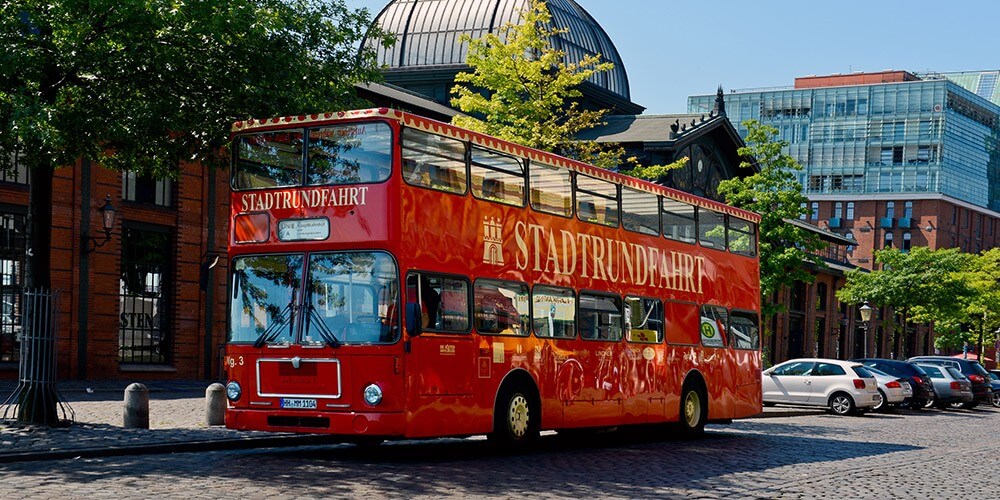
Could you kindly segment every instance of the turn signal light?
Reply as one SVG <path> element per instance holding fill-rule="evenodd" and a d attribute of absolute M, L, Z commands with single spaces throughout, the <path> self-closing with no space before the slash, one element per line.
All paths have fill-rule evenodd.
<path fill-rule="evenodd" d="M 954 390 L 961 390 L 961 386 L 959 382 L 957 381 L 952 381 L 950 384 L 951 389 Z"/>
<path fill-rule="evenodd" d="M 985 382 L 985 378 L 983 376 L 974 374 L 968 376 L 969 380 L 974 383 L 983 383 Z"/>
<path fill-rule="evenodd" d="M 862 379 L 854 379 L 853 382 L 856 389 L 864 389 L 866 385 L 864 380 Z"/>
<path fill-rule="evenodd" d="M 896 389 L 897 388 L 901 388 L 900 382 L 896 381 L 891 381 L 886 384 L 887 389 L 888 388 L 892 388 Z"/>

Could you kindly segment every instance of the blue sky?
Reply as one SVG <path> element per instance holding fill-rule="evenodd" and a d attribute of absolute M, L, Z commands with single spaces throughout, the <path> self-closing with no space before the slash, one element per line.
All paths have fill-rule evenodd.
<path fill-rule="evenodd" d="M 792 85 L 797 76 L 894 69 L 915 72 L 943 72 L 1000 69 L 1000 31 L 996 28 L 1000 13 L 1000 2 L 993 0 L 942 1 L 912 0 L 841 0 L 836 2 L 813 0 L 759 0 L 755 1 L 689 0 L 576 0 L 606 31 L 622 56 L 629 79 L 632 101 L 647 107 L 646 115 L 685 112 L 688 95 L 713 94 L 720 83 L 725 90 Z M 374 17 L 389 0 L 345 0 L 349 8 L 367 7 Z"/>

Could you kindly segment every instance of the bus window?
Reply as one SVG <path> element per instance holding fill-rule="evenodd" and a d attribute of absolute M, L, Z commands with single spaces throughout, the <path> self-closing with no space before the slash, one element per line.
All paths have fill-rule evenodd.
<path fill-rule="evenodd" d="M 310 254 L 303 312 L 303 344 L 395 342 L 399 336 L 398 321 L 392 317 L 397 308 L 395 303 L 398 287 L 398 281 L 394 260 L 385 252 L 338 252 L 334 253 L 314 253 Z"/>
<path fill-rule="evenodd" d="M 576 175 L 576 189 L 577 215 L 580 220 L 597 224 L 613 227 L 617 227 L 619 223 L 618 198 L 617 185 L 606 181 L 596 179 L 582 175 Z"/>
<path fill-rule="evenodd" d="M 466 146 L 464 142 L 446 137 L 406 128 L 402 134 L 402 174 L 407 183 L 414 185 L 463 195 L 466 191 Z"/>
<path fill-rule="evenodd" d="M 302 255 L 270 255 L 234 258 L 232 268 L 230 321 L 228 338 L 230 342 L 264 344 L 285 344 L 293 342 L 298 322 L 296 315 L 303 263 Z"/>
<path fill-rule="evenodd" d="M 469 285 L 464 279 L 435 275 L 411 273 L 407 279 L 407 302 L 419 302 L 424 315 L 423 322 L 425 328 L 430 331 L 457 333 L 469 333 L 470 329 L 469 294 Z"/>
<path fill-rule="evenodd" d="M 756 229 L 754 224 L 734 217 L 730 215 L 728 224 L 729 230 L 729 248 L 731 252 L 749 256 L 755 256 L 757 244 L 756 239 Z"/>
<path fill-rule="evenodd" d="M 723 307 L 706 305 L 701 308 L 700 328 L 701 344 L 707 347 L 724 347 L 726 342 L 724 334 L 729 321 L 728 311 Z"/>
<path fill-rule="evenodd" d="M 701 245 L 709 248 L 722 249 L 726 248 L 726 235 L 725 214 L 716 212 L 709 210 L 699 208 L 698 216 L 699 241 Z"/>
<path fill-rule="evenodd" d="M 629 342 L 652 343 L 661 343 L 663 339 L 663 308 L 660 300 L 636 297 L 625 297 L 624 310 L 626 338 Z"/>
<path fill-rule="evenodd" d="M 316 185 L 381 182 L 388 179 L 391 168 L 391 129 L 387 123 L 373 122 L 308 129 L 308 153 L 306 171 L 306 185 Z"/>
<path fill-rule="evenodd" d="M 303 156 L 302 158 L 303 136 L 301 130 L 288 130 L 237 136 L 235 140 L 236 157 L 235 170 L 232 180 L 233 188 L 239 190 L 244 189 L 267 188 L 301 185 Z"/>
<path fill-rule="evenodd" d="M 585 339 L 618 341 L 622 338 L 622 325 L 621 302 L 620 298 L 616 296 L 595 295 L 581 292 L 579 299 L 580 309 L 578 317 L 578 323 L 581 337 Z"/>
<path fill-rule="evenodd" d="M 572 189 L 570 179 L 570 171 L 556 168 L 537 163 L 532 163 L 529 168 L 530 179 L 531 205 L 534 209 L 543 212 L 568 217 L 572 216 Z"/>
<path fill-rule="evenodd" d="M 527 284 L 483 279 L 478 279 L 474 285 L 474 318 L 476 330 L 482 333 L 523 336 L 528 335 L 530 326 L 529 307 L 529 293 Z"/>
<path fill-rule="evenodd" d="M 697 304 L 668 301 L 664 303 L 665 323 L 665 332 L 667 343 L 675 345 L 699 345 L 699 309 Z"/>
<path fill-rule="evenodd" d="M 643 234 L 654 235 L 659 235 L 659 203 L 657 195 L 622 186 L 622 224 L 625 229 Z"/>
<path fill-rule="evenodd" d="M 695 207 L 686 203 L 667 198 L 663 198 L 662 203 L 662 213 L 663 235 L 667 238 L 694 244 L 696 236 L 696 222 Z"/>
<path fill-rule="evenodd" d="M 576 302 L 573 290 L 547 286 L 536 286 L 532 292 L 532 310 L 533 328 L 536 336 L 542 337 L 571 338 L 575 337 L 576 307 Z"/>
<path fill-rule="evenodd" d="M 472 151 L 470 169 L 471 190 L 474 196 L 478 198 L 516 206 L 524 206 L 525 185 L 524 164 L 522 160 L 473 146 Z"/>
<path fill-rule="evenodd" d="M 740 311 L 734 310 L 730 317 L 729 332 L 733 348 L 755 350 L 760 346 L 759 326 L 757 314 L 752 312 Z"/>

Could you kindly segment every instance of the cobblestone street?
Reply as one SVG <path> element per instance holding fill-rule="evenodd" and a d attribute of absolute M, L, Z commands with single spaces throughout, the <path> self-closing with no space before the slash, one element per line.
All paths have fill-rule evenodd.
<path fill-rule="evenodd" d="M 468 497 L 603 497 L 912 498 L 988 498 L 994 496 L 992 472 L 1000 466 L 996 430 L 1000 424 L 1000 411 L 989 408 L 972 411 L 911 411 L 855 417 L 837 417 L 821 413 L 788 417 L 750 419 L 727 426 L 710 426 L 706 438 L 699 441 L 630 437 L 617 433 L 576 433 L 567 436 L 545 435 L 540 451 L 514 456 L 495 453 L 482 438 L 391 443 L 362 449 L 351 445 L 325 445 L 291 448 L 146 455 L 0 464 L 0 494 L 3 498 L 54 497 L 122 498 L 167 496 L 200 498 L 285 496 L 304 497 Z"/>

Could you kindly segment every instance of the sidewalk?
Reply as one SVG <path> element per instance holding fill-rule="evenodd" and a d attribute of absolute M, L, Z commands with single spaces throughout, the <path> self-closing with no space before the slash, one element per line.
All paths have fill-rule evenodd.
<path fill-rule="evenodd" d="M 334 436 L 236 431 L 220 426 L 206 426 L 205 421 L 205 390 L 211 381 L 155 381 L 143 382 L 149 390 L 149 429 L 127 429 L 123 427 L 124 391 L 130 381 L 62 381 L 56 386 L 75 414 L 74 423 L 68 427 L 54 428 L 25 426 L 9 421 L 0 421 L 0 463 L 92 457 L 293 446 L 342 443 L 343 437 Z M 767 408 L 758 417 L 788 417 L 821 413 L 823 409 Z M 16 381 L 0 381 L 0 404 L 16 389 Z"/>
<path fill-rule="evenodd" d="M 326 436 L 236 431 L 220 426 L 206 426 L 205 421 L 205 390 L 211 381 L 155 381 L 143 382 L 149 390 L 149 429 L 127 429 L 123 427 L 124 390 L 131 381 L 61 381 L 56 386 L 75 414 L 74 423 L 67 427 L 50 428 L 21 425 L 11 421 L 0 421 L 0 463 L 38 460 L 216 450 L 332 443 L 343 441 Z M 0 404 L 18 387 L 16 381 L 0 380 Z"/>

